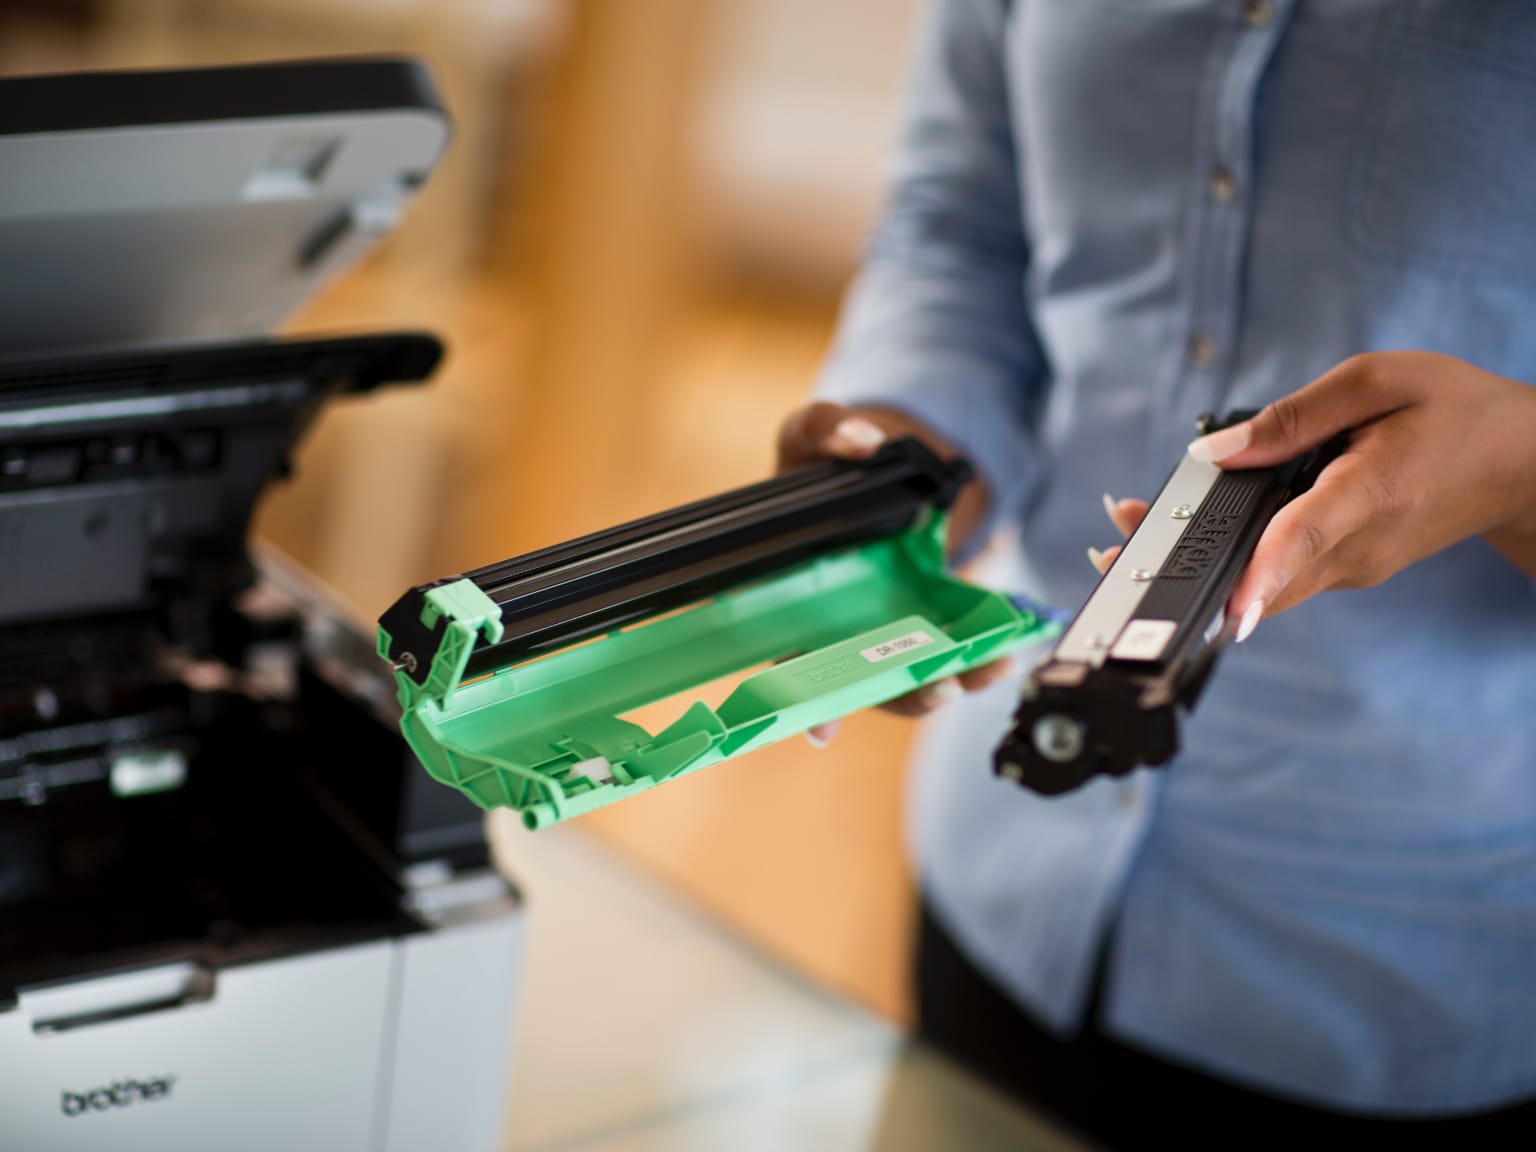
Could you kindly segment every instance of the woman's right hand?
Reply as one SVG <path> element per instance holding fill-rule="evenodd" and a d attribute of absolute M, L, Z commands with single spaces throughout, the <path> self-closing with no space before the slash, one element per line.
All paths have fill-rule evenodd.
<path fill-rule="evenodd" d="M 778 470 L 782 472 L 823 459 L 863 459 L 873 454 L 886 439 L 911 436 L 924 442 L 945 459 L 956 455 L 954 449 L 922 424 L 896 411 L 873 408 L 848 409 L 831 403 L 812 403 L 792 413 L 781 426 L 778 439 Z M 984 688 L 1008 672 L 1012 663 L 1006 658 L 925 687 L 882 705 L 884 711 L 907 717 L 921 717 L 965 692 Z M 956 499 L 950 522 L 951 540 L 965 540 L 983 520 L 989 496 L 979 479 L 966 486 Z M 807 739 L 822 747 L 839 731 L 839 720 L 808 730 Z"/>

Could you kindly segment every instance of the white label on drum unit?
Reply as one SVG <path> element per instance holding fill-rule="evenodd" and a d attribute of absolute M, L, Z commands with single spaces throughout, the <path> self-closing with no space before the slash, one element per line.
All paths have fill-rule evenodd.
<path fill-rule="evenodd" d="M 886 642 L 861 650 L 861 655 L 871 663 L 880 662 L 934 642 L 934 637 L 923 631 L 916 631 Z"/>
<path fill-rule="evenodd" d="M 594 757 L 577 762 L 571 766 L 567 779 L 573 781 L 577 779 L 586 779 L 595 784 L 603 784 L 611 782 L 614 778 L 611 762 L 603 757 Z"/>
<path fill-rule="evenodd" d="M 175 790 L 183 785 L 187 777 L 188 765 L 186 756 L 180 749 L 162 749 L 120 755 L 111 762 L 108 786 L 114 795 L 124 797 Z"/>
<path fill-rule="evenodd" d="M 1111 652 L 1112 658 L 1127 660 L 1152 661 L 1159 659 L 1178 627 L 1176 621 L 1164 620 L 1138 619 L 1130 621 Z"/>

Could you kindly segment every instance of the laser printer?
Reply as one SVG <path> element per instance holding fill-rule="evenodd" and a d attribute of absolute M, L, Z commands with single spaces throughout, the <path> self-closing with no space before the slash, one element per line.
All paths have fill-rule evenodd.
<path fill-rule="evenodd" d="M 524 913 L 517 891 L 493 866 L 479 808 L 429 779 L 401 739 L 392 676 L 341 601 L 287 559 L 249 541 L 252 512 L 321 408 L 354 395 L 428 380 L 443 352 L 433 335 L 407 332 L 296 339 L 272 335 L 304 299 L 395 225 L 445 147 L 449 124 L 425 70 L 412 60 L 373 58 L 0 79 L 0 1148 L 13 1152 L 489 1150 L 499 1146 Z"/>

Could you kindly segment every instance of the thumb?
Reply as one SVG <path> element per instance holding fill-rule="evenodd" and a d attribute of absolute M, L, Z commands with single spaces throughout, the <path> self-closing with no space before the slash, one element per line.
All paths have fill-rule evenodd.
<path fill-rule="evenodd" d="M 1362 355 L 1348 360 L 1300 390 L 1274 401 L 1252 418 L 1195 440 L 1187 450 L 1192 458 L 1230 468 L 1256 468 L 1282 464 L 1326 442 L 1345 430 L 1356 428 L 1411 403 L 1406 382 L 1395 377 L 1388 355 Z"/>
<path fill-rule="evenodd" d="M 781 427 L 778 440 L 778 468 L 782 471 L 827 458 L 859 459 L 870 455 L 885 438 L 884 430 L 862 415 L 833 403 L 817 402 L 806 406 L 791 414 Z"/>

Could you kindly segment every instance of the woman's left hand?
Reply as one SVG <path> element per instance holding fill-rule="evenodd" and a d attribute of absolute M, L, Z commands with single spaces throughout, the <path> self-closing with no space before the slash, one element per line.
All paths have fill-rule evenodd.
<path fill-rule="evenodd" d="M 1347 450 L 1323 471 L 1313 488 L 1287 505 L 1271 520 L 1228 604 L 1228 613 L 1241 620 L 1237 638 L 1246 638 L 1261 618 L 1281 612 L 1324 590 L 1374 587 L 1409 565 L 1470 537 L 1482 535 L 1515 565 L 1536 577 L 1536 387 L 1501 377 L 1449 356 L 1419 352 L 1383 352 L 1353 357 L 1301 390 L 1270 404 L 1252 419 L 1194 441 L 1189 454 L 1231 469 L 1282 464 L 1348 430 Z M 1133 505 L 1114 518 L 1123 531 L 1133 526 L 1142 509 Z"/>

